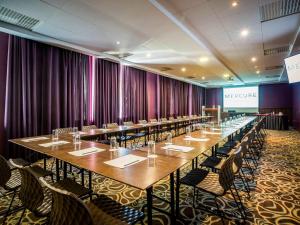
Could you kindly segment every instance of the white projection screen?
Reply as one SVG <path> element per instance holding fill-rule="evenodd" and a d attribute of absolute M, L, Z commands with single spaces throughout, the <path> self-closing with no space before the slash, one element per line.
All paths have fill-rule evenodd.
<path fill-rule="evenodd" d="M 285 59 L 285 63 L 288 77 L 289 83 L 293 83 L 300 82 L 300 54 L 293 56 Z"/>
<path fill-rule="evenodd" d="M 237 112 L 258 112 L 259 99 L 259 95 L 258 86 L 251 86 L 247 87 L 241 87 L 227 88 L 223 88 L 223 105 L 224 111 L 233 110 Z"/>

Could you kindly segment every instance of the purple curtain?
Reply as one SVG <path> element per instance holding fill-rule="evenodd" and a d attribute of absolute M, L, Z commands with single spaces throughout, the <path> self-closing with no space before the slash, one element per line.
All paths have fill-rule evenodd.
<path fill-rule="evenodd" d="M 172 101 L 173 81 L 174 80 L 167 77 L 161 76 L 159 76 L 159 91 L 158 95 L 159 101 L 159 112 L 161 118 L 165 118 L 171 116 L 173 116 L 173 106 Z"/>
<path fill-rule="evenodd" d="M 177 116 L 181 116 L 188 115 L 189 113 L 189 84 L 178 80 L 172 80 L 173 86 L 173 105 L 174 115 Z"/>
<path fill-rule="evenodd" d="M 6 91 L 5 124 L 8 139 L 13 138 L 38 135 L 51 133 L 52 129 L 60 127 L 77 126 L 82 126 L 87 116 L 87 111 L 85 103 L 88 97 L 85 93 L 87 82 L 87 77 L 90 75 L 89 70 L 89 56 L 44 44 L 14 36 L 9 37 L 7 72 Z"/>
<path fill-rule="evenodd" d="M 123 96 L 122 103 L 122 112 L 123 112 L 122 116 L 123 121 L 132 121 L 135 123 L 142 119 L 148 119 L 147 102 L 147 75 L 146 71 L 141 70 L 127 66 L 123 66 L 122 73 L 123 71 L 122 84 L 122 98 Z"/>
<path fill-rule="evenodd" d="M 120 67 L 118 63 L 116 63 L 101 59 L 96 59 L 95 64 L 95 115 L 94 120 L 95 118 L 95 123 L 98 127 L 102 127 L 102 125 L 106 123 L 119 122 L 119 89 L 120 71 Z"/>
<path fill-rule="evenodd" d="M 206 107 L 213 107 L 213 106 L 217 107 L 217 105 L 223 106 L 223 88 L 208 88 L 210 89 L 206 89 L 206 95 L 205 93 L 206 103 Z"/>
<path fill-rule="evenodd" d="M 203 104 L 204 104 L 205 93 L 205 89 L 202 87 L 194 85 L 192 85 L 192 114 L 196 114 L 197 115 L 201 114 Z"/>

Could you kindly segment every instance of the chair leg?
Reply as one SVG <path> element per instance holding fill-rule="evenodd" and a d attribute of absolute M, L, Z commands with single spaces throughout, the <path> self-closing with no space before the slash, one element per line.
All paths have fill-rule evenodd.
<path fill-rule="evenodd" d="M 246 210 L 243 203 L 242 202 L 242 201 L 235 185 L 234 183 L 233 186 L 235 190 L 235 191 L 237 194 L 237 196 L 239 200 L 241 206 L 242 214 L 241 214 L 243 219 L 246 220 L 246 216 L 247 218 L 246 214 Z"/>
<path fill-rule="evenodd" d="M 243 171 L 242 170 L 241 168 L 240 172 L 240 176 L 244 186 L 248 194 L 248 198 L 250 199 L 251 198 L 250 193 L 251 189 L 250 191 L 250 187 L 246 179 L 246 177 Z"/>
<path fill-rule="evenodd" d="M 22 221 L 23 216 L 26 210 L 26 208 L 23 209 L 25 210 L 23 210 L 20 218 L 19 219 L 19 220 L 17 224 L 20 225 Z"/>
<path fill-rule="evenodd" d="M 12 206 L 12 204 L 16 195 L 16 189 L 13 194 L 13 196 L 10 203 L 9 207 L 5 214 L 3 221 L 3 225 L 4 224 L 9 214 L 10 210 Z"/>
<path fill-rule="evenodd" d="M 222 224 L 225 225 L 225 222 L 223 217 L 223 213 L 220 209 L 217 201 L 217 197 L 214 197 L 215 202 L 217 209 L 219 215 L 220 212 L 221 221 L 222 219 Z"/>

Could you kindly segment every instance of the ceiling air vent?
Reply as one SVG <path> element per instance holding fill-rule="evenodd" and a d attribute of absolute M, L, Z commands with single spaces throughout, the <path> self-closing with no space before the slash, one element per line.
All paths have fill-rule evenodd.
<path fill-rule="evenodd" d="M 17 12 L 13 10 L 0 6 L 0 20 L 8 23 L 16 25 L 22 27 L 26 29 L 33 30 L 34 27 L 39 24 L 40 20 L 33 18 Z"/>
<path fill-rule="evenodd" d="M 269 71 L 272 70 L 276 70 L 284 68 L 283 67 L 283 65 L 279 65 L 275 66 L 271 66 L 265 67 L 265 70 Z"/>
<path fill-rule="evenodd" d="M 260 12 L 261 22 L 266 22 L 264 21 L 272 20 L 278 18 L 283 17 L 300 12 L 300 0 L 260 0 Z"/>
<path fill-rule="evenodd" d="M 279 75 L 268 75 L 264 77 L 271 79 L 275 78 L 279 78 L 281 76 Z"/>
<path fill-rule="evenodd" d="M 192 76 L 188 76 L 185 78 L 189 79 L 193 79 L 197 77 Z"/>
<path fill-rule="evenodd" d="M 159 70 L 163 71 L 163 72 L 172 70 L 172 68 L 168 67 L 161 67 L 161 69 Z"/>
<path fill-rule="evenodd" d="M 264 54 L 265 56 L 272 55 L 280 54 L 288 52 L 290 48 L 290 46 L 284 46 L 280 47 L 267 49 L 264 49 Z"/>

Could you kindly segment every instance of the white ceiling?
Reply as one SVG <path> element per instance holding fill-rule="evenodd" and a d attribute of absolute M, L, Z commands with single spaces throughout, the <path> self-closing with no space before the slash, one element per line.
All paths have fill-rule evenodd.
<path fill-rule="evenodd" d="M 116 56 L 129 54 L 124 60 L 155 70 L 160 71 L 162 67 L 172 68 L 166 73 L 195 82 L 204 83 L 208 86 L 235 85 L 264 82 L 279 82 L 278 77 L 266 78 L 267 75 L 272 76 L 281 75 L 283 69 L 265 71 L 265 67 L 281 65 L 288 52 L 270 56 L 264 56 L 264 49 L 292 45 L 300 23 L 300 17 L 299 13 L 261 23 L 259 7 L 262 2 L 275 0 L 238 0 L 238 7 L 231 7 L 232 0 L 79 0 L 0 0 L 0 5 L 26 15 L 41 20 L 40 24 L 35 27 L 32 32 L 50 37 L 94 51 L 99 55 L 106 53 Z M 246 37 L 241 37 L 240 33 L 242 29 L 248 29 L 250 34 Z M 232 75 L 233 81 L 229 82 L 224 78 L 224 74 Z M 251 57 L 256 57 L 258 62 L 251 62 Z M 205 57 L 208 61 L 202 62 L 198 59 Z M 186 68 L 185 72 L 180 71 L 182 67 Z M 256 74 L 256 70 L 260 70 L 260 75 Z M 294 47 L 298 48 L 298 41 Z M 115 43 L 119 41 L 119 46 Z"/>

